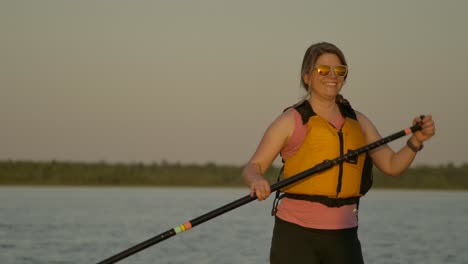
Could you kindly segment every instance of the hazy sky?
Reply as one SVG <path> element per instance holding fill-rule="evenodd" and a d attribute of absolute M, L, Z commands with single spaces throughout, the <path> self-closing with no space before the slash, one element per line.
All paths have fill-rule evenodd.
<path fill-rule="evenodd" d="M 437 126 L 437 134 L 417 157 L 416 164 L 436 165 L 451 162 L 457 164 L 468 162 L 467 114 L 468 2 L 463 0 L 365 1 L 304 1 L 240 0 L 235 1 L 205 0 L 130 1 L 116 0 L 86 1 L 42 1 L 0 0 L 0 159 L 130 162 L 149 162 L 165 160 L 170 162 L 195 163 L 211 162 L 240 165 L 249 160 L 269 123 L 280 114 L 284 108 L 297 102 L 304 94 L 299 85 L 299 73 L 303 55 L 308 46 L 319 41 L 328 41 L 336 44 L 344 51 L 351 69 L 343 93 L 353 106 L 371 119 L 384 137 L 410 125 L 414 116 L 432 112 Z M 390 144 L 397 149 L 405 143 L 404 138 Z"/>

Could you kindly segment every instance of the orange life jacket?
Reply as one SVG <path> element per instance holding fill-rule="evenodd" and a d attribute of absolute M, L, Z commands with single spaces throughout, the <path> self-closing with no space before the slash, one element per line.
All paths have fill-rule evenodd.
<path fill-rule="evenodd" d="M 345 119 L 343 126 L 339 131 L 326 120 L 314 112 L 308 100 L 294 107 L 301 115 L 303 124 L 307 124 L 307 134 L 302 144 L 297 152 L 292 156 L 284 160 L 284 178 L 288 178 L 313 167 L 325 160 L 331 160 L 344 154 L 348 151 L 357 149 L 365 145 L 365 139 L 362 130 L 355 113 L 351 106 L 339 103 L 338 105 L 342 114 Z M 372 184 L 372 161 L 366 152 L 352 159 L 344 162 L 329 169 L 311 176 L 301 181 L 288 186 L 282 189 L 286 197 L 316 201 L 321 202 L 331 207 L 342 206 L 341 201 L 351 198 L 350 202 L 344 203 L 354 203 L 369 190 Z"/>

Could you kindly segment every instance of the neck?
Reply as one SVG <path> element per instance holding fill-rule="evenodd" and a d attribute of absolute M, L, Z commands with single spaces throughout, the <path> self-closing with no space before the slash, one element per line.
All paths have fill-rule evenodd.
<path fill-rule="evenodd" d="M 327 112 L 329 113 L 338 110 L 338 107 L 335 101 L 335 98 L 326 99 L 320 98 L 315 97 L 317 96 L 309 96 L 309 98 L 308 100 L 312 106 L 315 112 L 317 113 L 317 111 L 322 112 Z"/>
<path fill-rule="evenodd" d="M 314 96 L 310 96 L 308 100 L 310 103 L 315 113 L 331 122 L 338 119 L 341 115 L 338 105 L 336 103 L 334 98 L 331 100 L 324 100 L 320 98 L 315 98 Z"/>

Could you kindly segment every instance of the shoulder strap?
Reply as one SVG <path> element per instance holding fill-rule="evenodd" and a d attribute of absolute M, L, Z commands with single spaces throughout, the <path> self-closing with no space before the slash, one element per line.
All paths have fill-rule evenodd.
<path fill-rule="evenodd" d="M 304 100 L 304 101 L 294 106 L 293 107 L 300 113 L 303 124 L 304 126 L 309 120 L 309 118 L 317 114 L 313 111 L 313 110 L 310 104 L 307 100 Z"/>
<path fill-rule="evenodd" d="M 342 115 L 345 117 L 352 119 L 357 120 L 357 117 L 355 112 L 349 103 L 347 104 L 339 102 L 338 101 L 338 106 Z"/>
<path fill-rule="evenodd" d="M 303 125 L 307 123 L 308 122 L 310 117 L 315 116 L 316 114 L 313 110 L 310 104 L 307 100 L 305 100 L 300 103 L 291 107 L 286 108 L 284 111 L 285 111 L 290 108 L 294 108 L 295 109 L 300 113 L 303 124 Z M 349 103 L 346 103 L 338 102 L 338 106 L 340 111 L 344 117 L 347 117 L 352 119 L 357 120 L 357 117 L 355 112 Z"/>

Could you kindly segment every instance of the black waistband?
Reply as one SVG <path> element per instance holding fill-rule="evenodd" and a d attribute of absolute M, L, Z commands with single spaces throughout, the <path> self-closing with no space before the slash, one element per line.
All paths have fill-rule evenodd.
<path fill-rule="evenodd" d="M 358 204 L 359 202 L 360 197 L 338 198 L 332 198 L 325 196 L 317 195 L 295 194 L 289 193 L 285 193 L 280 196 L 280 199 L 286 197 L 292 199 L 300 200 L 304 200 L 321 203 L 322 204 L 328 207 L 340 207 L 344 205 Z"/>
<path fill-rule="evenodd" d="M 307 232 L 326 235 L 338 235 L 336 236 L 351 234 L 356 234 L 358 230 L 358 226 L 348 228 L 338 229 L 320 229 L 314 228 L 304 227 L 295 223 L 290 222 L 280 218 L 281 217 L 275 216 L 275 224 L 277 225 L 288 226 L 292 228 L 300 229 Z"/>

